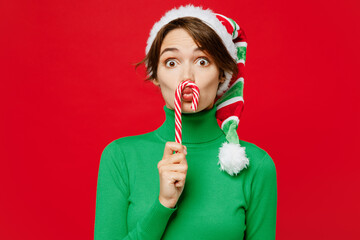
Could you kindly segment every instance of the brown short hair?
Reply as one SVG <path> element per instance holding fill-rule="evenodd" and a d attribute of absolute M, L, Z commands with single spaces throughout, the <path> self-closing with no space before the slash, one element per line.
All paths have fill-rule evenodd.
<path fill-rule="evenodd" d="M 136 68 L 143 63 L 147 64 L 147 69 L 148 78 L 145 80 L 152 80 L 157 78 L 157 69 L 159 61 L 161 45 L 166 35 L 172 30 L 179 28 L 181 28 L 188 32 L 196 44 L 204 49 L 203 51 L 210 55 L 213 59 L 216 65 L 219 67 L 220 73 L 219 79 L 224 76 L 224 71 L 230 72 L 234 75 L 237 75 L 238 71 L 237 63 L 228 52 L 221 39 L 214 30 L 198 18 L 192 17 L 183 17 L 174 20 L 163 26 L 157 34 L 148 53 L 142 61 L 136 64 Z"/>

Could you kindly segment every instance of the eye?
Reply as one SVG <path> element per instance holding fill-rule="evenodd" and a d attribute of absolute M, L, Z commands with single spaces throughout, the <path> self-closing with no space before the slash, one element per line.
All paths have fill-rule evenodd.
<path fill-rule="evenodd" d="M 177 62 L 173 59 L 169 59 L 165 61 L 165 65 L 168 67 L 172 68 L 176 66 L 177 64 Z"/>
<path fill-rule="evenodd" d="M 207 58 L 203 57 L 202 57 L 198 59 L 197 63 L 201 66 L 206 66 L 210 64 L 210 62 Z"/>

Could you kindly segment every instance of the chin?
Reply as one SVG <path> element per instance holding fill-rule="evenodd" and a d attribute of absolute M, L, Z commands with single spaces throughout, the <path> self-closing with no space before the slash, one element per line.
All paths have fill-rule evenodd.
<path fill-rule="evenodd" d="M 182 109 L 181 109 L 183 113 L 193 113 L 202 111 L 205 108 L 198 106 L 198 107 L 195 112 L 191 109 L 191 104 L 193 103 L 189 102 L 183 102 L 182 105 Z"/>
<path fill-rule="evenodd" d="M 209 105 L 210 106 L 205 107 L 198 105 L 198 107 L 195 112 L 191 109 L 191 106 L 192 102 L 182 102 L 181 107 L 181 112 L 184 113 L 192 113 L 199 112 L 205 110 L 210 110 L 213 106 L 213 104 Z M 172 109 L 175 110 L 175 106 L 169 106 L 171 107 L 167 107 Z"/>
<path fill-rule="evenodd" d="M 181 111 L 183 112 L 181 113 L 194 113 L 194 111 L 190 108 L 192 107 L 182 107 Z M 199 109 L 195 110 L 198 111 L 198 110 Z"/>
<path fill-rule="evenodd" d="M 193 112 L 191 108 L 191 102 L 182 102 L 181 105 L 181 112 L 185 113 L 188 112 Z"/>

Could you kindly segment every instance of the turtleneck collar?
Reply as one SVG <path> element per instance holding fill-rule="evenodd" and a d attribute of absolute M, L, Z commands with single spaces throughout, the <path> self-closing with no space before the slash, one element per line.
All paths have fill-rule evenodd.
<path fill-rule="evenodd" d="M 218 138 L 224 134 L 217 122 L 216 115 L 216 106 L 211 109 L 207 110 L 203 110 L 199 112 L 193 113 L 182 113 L 182 143 L 201 143 L 208 142 L 214 140 Z M 175 111 L 168 108 L 165 104 L 164 108 L 165 116 L 166 118 L 162 125 L 155 131 L 161 138 L 167 141 L 175 141 Z"/>

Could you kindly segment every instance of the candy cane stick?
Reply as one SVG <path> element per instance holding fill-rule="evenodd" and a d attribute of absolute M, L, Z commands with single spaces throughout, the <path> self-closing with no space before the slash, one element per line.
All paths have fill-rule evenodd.
<path fill-rule="evenodd" d="M 179 84 L 176 90 L 175 95 L 175 136 L 176 142 L 181 144 L 182 140 L 182 131 L 181 110 L 181 98 L 184 88 L 188 87 L 192 88 L 193 92 L 193 95 L 191 108 L 194 112 L 197 109 L 199 100 L 199 94 L 200 94 L 198 86 L 194 83 L 189 80 L 185 80 Z"/>

